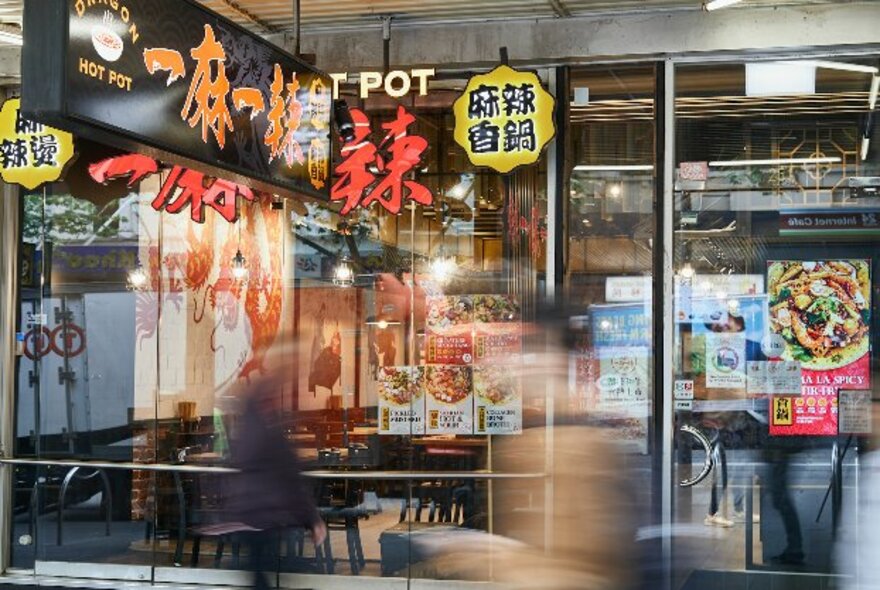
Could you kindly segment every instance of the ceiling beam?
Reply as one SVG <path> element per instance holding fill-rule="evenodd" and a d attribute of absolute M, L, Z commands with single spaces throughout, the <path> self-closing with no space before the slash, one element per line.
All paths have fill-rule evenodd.
<path fill-rule="evenodd" d="M 219 0 L 219 2 L 234 12 L 242 18 L 262 28 L 265 33 L 275 33 L 279 32 L 279 29 L 242 7 L 235 0 Z"/>
<path fill-rule="evenodd" d="M 876 22 L 880 22 L 880 2 L 841 3 L 776 8 L 772 6 L 719 11 L 710 15 L 697 9 L 653 14 L 627 14 L 614 18 L 574 15 L 570 18 L 550 18 L 549 6 L 542 2 L 547 18 L 422 25 L 401 24 L 395 28 L 391 62 L 399 66 L 433 67 L 449 71 L 459 69 L 469 72 L 482 67 L 491 68 L 498 64 L 498 47 L 506 46 L 515 63 L 529 65 L 575 63 L 596 58 L 607 59 L 614 56 L 653 58 L 666 55 L 696 56 L 701 53 L 738 52 L 799 55 L 821 52 L 829 59 L 834 55 L 875 52 L 878 42 Z M 374 71 L 381 66 L 381 51 L 364 51 L 365 47 L 376 48 L 376 28 L 361 27 L 360 30 L 310 31 L 303 36 L 303 52 L 317 55 L 317 66 L 325 71 L 342 72 Z M 732 59 L 718 54 L 713 60 Z M 426 35 L 433 41 L 426 44 Z M 864 44 L 865 49 L 855 47 Z"/>
<path fill-rule="evenodd" d="M 567 18 L 572 16 L 570 11 L 564 4 L 563 0 L 548 0 L 549 3 L 554 12 L 556 17 L 561 18 Z"/>

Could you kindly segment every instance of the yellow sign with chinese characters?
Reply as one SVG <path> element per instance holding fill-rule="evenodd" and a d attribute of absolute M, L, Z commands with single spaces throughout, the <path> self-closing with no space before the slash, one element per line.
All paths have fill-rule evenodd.
<path fill-rule="evenodd" d="M 542 85 L 540 80 L 535 72 L 522 72 L 502 64 L 487 74 L 473 76 L 462 94 L 454 103 L 455 128 L 454 137 L 457 143 L 463 147 L 473 165 L 490 168 L 502 173 L 508 173 L 520 166 L 536 163 L 545 147 L 556 134 L 554 115 L 555 99 Z"/>
<path fill-rule="evenodd" d="M 6 100 L 0 112 L 0 174 L 5 182 L 20 185 L 27 189 L 32 190 L 45 183 L 58 180 L 74 154 L 73 135 L 21 117 L 19 98 Z"/>

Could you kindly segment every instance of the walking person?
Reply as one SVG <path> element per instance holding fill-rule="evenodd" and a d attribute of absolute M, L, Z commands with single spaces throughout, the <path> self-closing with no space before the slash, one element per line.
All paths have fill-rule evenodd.
<path fill-rule="evenodd" d="M 318 512 L 311 492 L 302 475 L 294 444 L 285 437 L 282 422 L 282 401 L 283 381 L 278 372 L 255 383 L 245 389 L 242 409 L 230 448 L 233 466 L 240 471 L 233 478 L 228 504 L 232 518 L 246 526 L 249 551 L 249 568 L 254 574 L 254 588 L 261 590 L 273 587 L 265 573 L 277 569 L 277 552 L 282 534 L 286 529 L 298 527 L 310 530 L 316 547 L 323 543 L 327 534 L 326 526 Z"/>

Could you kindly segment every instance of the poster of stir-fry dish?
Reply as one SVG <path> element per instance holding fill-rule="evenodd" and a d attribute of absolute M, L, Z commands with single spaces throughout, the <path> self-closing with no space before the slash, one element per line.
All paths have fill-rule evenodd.
<path fill-rule="evenodd" d="M 473 361 L 473 300 L 468 296 L 433 296 L 426 298 L 426 343 L 427 365 L 470 365 Z"/>
<path fill-rule="evenodd" d="M 473 384 L 471 367 L 450 365 L 435 365 L 426 367 L 426 386 L 427 434 L 473 434 Z"/>
<path fill-rule="evenodd" d="M 522 433 L 522 391 L 519 373 L 519 365 L 476 365 L 473 370 L 475 415 L 474 434 L 495 434 L 500 435 Z"/>
<path fill-rule="evenodd" d="M 379 433 L 400 435 L 417 434 L 425 434 L 425 399 L 424 368 L 416 366 L 402 366 L 400 367 L 381 367 L 378 372 L 378 381 L 377 385 L 379 412 Z"/>
<path fill-rule="evenodd" d="M 774 396 L 770 403 L 770 434 L 775 435 L 837 435 L 838 389 L 870 390 L 870 338 L 871 290 L 870 261 L 861 259 L 851 260 L 773 261 L 768 263 L 769 314 L 771 331 L 781 335 L 786 344 L 782 359 L 801 362 L 802 369 L 802 390 L 800 396 Z"/>
<path fill-rule="evenodd" d="M 475 363 L 508 362 L 515 361 L 520 358 L 522 347 L 521 343 L 522 339 L 520 307 L 516 296 L 504 295 L 473 295 L 475 327 Z"/>

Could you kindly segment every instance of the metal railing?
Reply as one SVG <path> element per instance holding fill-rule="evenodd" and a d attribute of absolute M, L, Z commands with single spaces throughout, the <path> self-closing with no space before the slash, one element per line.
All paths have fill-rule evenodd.
<path fill-rule="evenodd" d="M 412 480 L 475 479 L 494 480 L 517 479 L 535 479 L 546 478 L 546 473 L 523 473 L 499 472 L 485 470 L 457 471 L 396 471 L 355 469 L 350 471 L 332 470 L 307 470 L 302 472 L 305 477 L 324 479 L 365 479 L 398 481 Z M 219 466 L 183 464 L 61 460 L 13 458 L 0 458 L 0 465 L 40 466 L 97 469 L 111 469 L 179 473 L 233 474 L 241 472 L 234 468 Z"/>

